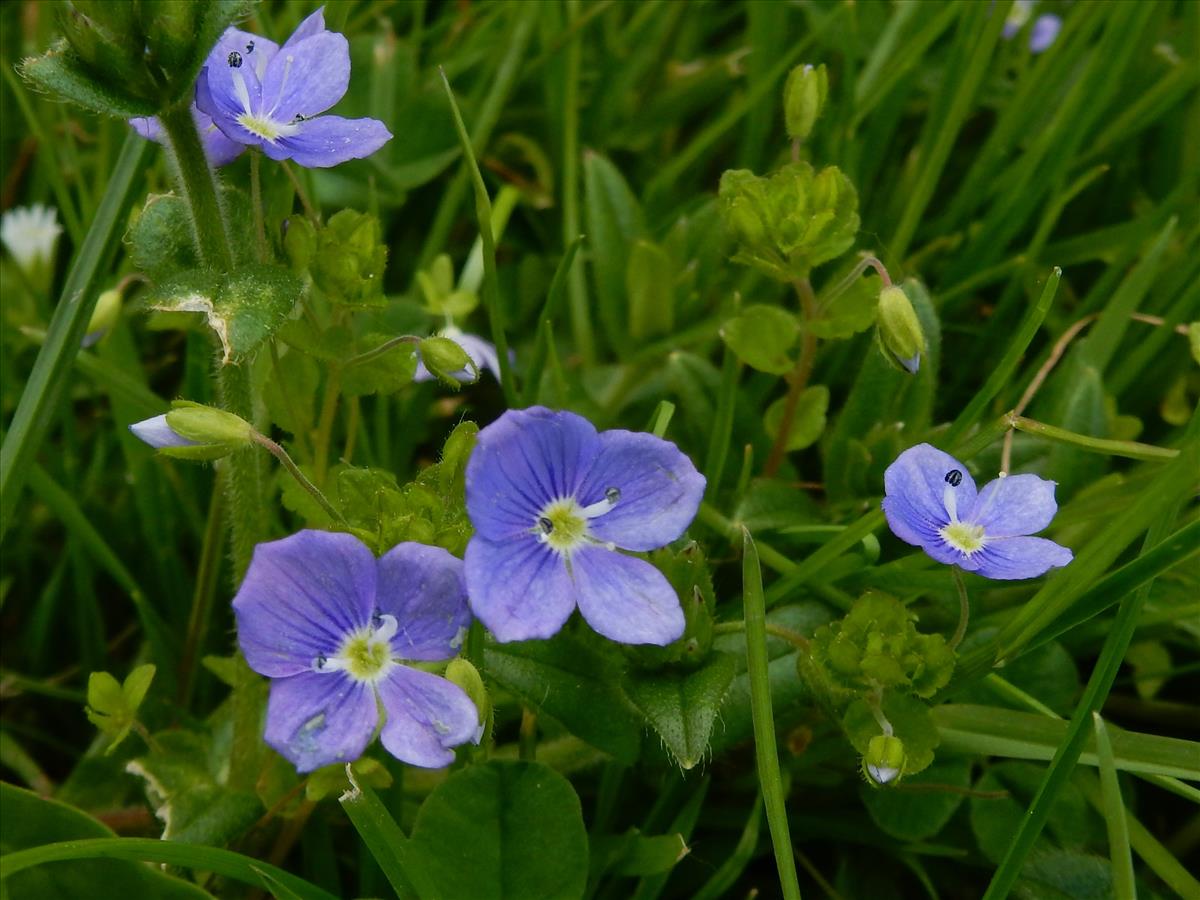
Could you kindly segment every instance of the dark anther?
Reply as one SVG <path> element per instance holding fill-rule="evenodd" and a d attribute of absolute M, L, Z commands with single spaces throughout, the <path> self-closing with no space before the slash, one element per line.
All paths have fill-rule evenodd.
<path fill-rule="evenodd" d="M 292 121 L 297 123 L 301 122 L 306 121 L 307 118 L 303 114 L 297 113 Z"/>
<path fill-rule="evenodd" d="M 548 518 L 543 516 L 538 518 L 538 523 L 544 534 L 550 535 L 553 530 L 553 522 Z"/>
<path fill-rule="evenodd" d="M 251 53 L 254 51 L 255 43 L 254 41 L 249 41 L 246 46 L 246 52 Z"/>
<path fill-rule="evenodd" d="M 380 609 L 376 608 L 372 615 L 371 621 L 373 628 L 377 629 L 382 626 L 382 614 Z"/>
<path fill-rule="evenodd" d="M 946 474 L 944 480 L 953 487 L 956 487 L 960 485 L 962 481 L 962 475 L 961 471 L 957 469 L 953 469 Z"/>
<path fill-rule="evenodd" d="M 318 670 L 323 670 L 327 662 L 327 657 L 324 655 L 319 655 L 317 658 L 315 663 Z"/>
<path fill-rule="evenodd" d="M 620 489 L 616 487 L 610 487 L 605 490 L 605 497 L 608 502 L 615 504 L 619 499 L 621 495 Z"/>
<path fill-rule="evenodd" d="M 227 61 L 230 68 L 239 68 L 242 64 L 242 57 L 240 53 L 236 51 L 232 51 L 228 54 Z"/>

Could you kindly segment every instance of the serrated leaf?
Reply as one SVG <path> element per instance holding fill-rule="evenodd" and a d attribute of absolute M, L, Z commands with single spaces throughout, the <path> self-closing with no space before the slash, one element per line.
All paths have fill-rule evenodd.
<path fill-rule="evenodd" d="M 802 392 L 797 400 L 785 445 L 788 452 L 807 448 L 818 441 L 826 428 L 826 417 L 829 401 L 829 389 L 823 385 L 815 385 L 807 388 Z M 764 427 L 770 437 L 775 438 L 781 428 L 788 397 L 780 397 L 769 406 L 764 416 Z"/>
<path fill-rule="evenodd" d="M 800 328 L 795 316 L 777 307 L 759 304 L 745 307 L 739 315 L 725 322 L 720 331 L 721 337 L 740 360 L 757 370 L 779 375 L 789 372 L 794 367 L 789 352 L 796 342 Z"/>
<path fill-rule="evenodd" d="M 191 218 L 185 202 L 174 194 L 151 194 L 126 235 L 126 239 L 132 264 L 154 281 L 159 281 L 178 272 L 196 267 L 199 263 Z"/>
<path fill-rule="evenodd" d="M 146 302 L 149 308 L 161 311 L 202 313 L 217 335 L 223 348 L 222 365 L 244 361 L 284 323 L 299 296 L 302 286 L 298 278 L 286 269 L 270 266 L 252 266 L 223 276 L 195 269 L 171 277 L 154 289 Z"/>
<path fill-rule="evenodd" d="M 627 694 L 661 738 L 669 751 L 684 770 L 692 769 L 703 757 L 707 750 L 717 712 L 735 674 L 736 666 L 733 656 L 718 653 L 711 656 L 704 666 L 689 673 L 673 672 L 665 674 L 631 676 L 625 685 Z"/>

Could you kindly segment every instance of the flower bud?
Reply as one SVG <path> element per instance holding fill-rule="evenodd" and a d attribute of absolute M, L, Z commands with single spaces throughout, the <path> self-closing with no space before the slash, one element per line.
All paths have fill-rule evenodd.
<path fill-rule="evenodd" d="M 865 775 L 874 786 L 882 786 L 896 781 L 903 773 L 906 757 L 903 742 L 893 735 L 880 734 L 870 739 L 867 752 L 862 759 L 862 769 Z"/>
<path fill-rule="evenodd" d="M 470 375 L 470 381 L 478 380 L 479 374 L 478 367 L 461 345 L 448 337 L 432 336 L 422 340 L 419 345 L 420 358 L 429 372 L 450 387 L 458 388 L 467 381 L 461 376 Z"/>
<path fill-rule="evenodd" d="M 786 127 L 789 136 L 792 140 L 803 141 L 809 136 L 822 109 L 828 92 L 828 77 L 826 68 L 824 64 L 816 67 L 809 65 L 801 65 L 793 69 L 789 75 L 784 90 L 784 107 Z"/>
<path fill-rule="evenodd" d="M 122 303 L 122 294 L 119 288 L 113 288 L 101 293 L 98 298 L 81 343 L 84 348 L 91 347 L 104 337 L 116 323 L 120 315 Z"/>
<path fill-rule="evenodd" d="M 254 430 L 248 423 L 232 413 L 187 401 L 175 401 L 168 413 L 130 425 L 130 429 L 138 438 L 167 456 L 198 461 L 218 459 L 253 443 Z"/>
<path fill-rule="evenodd" d="M 911 374 L 916 374 L 920 364 L 920 356 L 925 347 L 924 334 L 919 320 L 910 300 L 901 288 L 893 286 L 883 288 L 879 298 L 877 339 L 882 353 L 891 362 Z"/>
<path fill-rule="evenodd" d="M 479 727 L 474 740 L 478 744 L 490 731 L 492 723 L 492 705 L 490 696 L 476 668 L 466 659 L 460 657 L 451 660 L 445 672 L 445 678 L 463 690 L 475 705 L 479 715 Z"/>

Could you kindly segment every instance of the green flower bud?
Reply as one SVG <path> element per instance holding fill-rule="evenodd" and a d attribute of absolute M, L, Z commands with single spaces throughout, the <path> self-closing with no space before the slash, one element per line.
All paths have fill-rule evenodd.
<path fill-rule="evenodd" d="M 432 336 L 422 340 L 418 347 L 421 360 L 430 373 L 449 386 L 455 388 L 479 379 L 479 372 L 475 363 L 459 343 L 446 337 Z"/>
<path fill-rule="evenodd" d="M 916 374 L 919 368 L 921 354 L 925 347 L 924 334 L 919 320 L 910 300 L 900 287 L 888 286 L 883 289 L 879 297 L 877 339 L 879 347 L 887 360 L 910 374 Z"/>
<path fill-rule="evenodd" d="M 255 432 L 247 422 L 232 413 L 188 401 L 175 401 L 170 412 L 131 425 L 130 430 L 140 439 L 165 455 L 194 461 L 215 460 L 252 444 Z"/>
<path fill-rule="evenodd" d="M 892 735 L 880 734 L 870 739 L 867 752 L 862 759 L 862 771 L 872 786 L 882 786 L 896 781 L 903 775 L 906 758 L 904 746 L 900 739 Z"/>
<path fill-rule="evenodd" d="M 385 302 L 382 283 L 387 251 L 382 239 L 379 221 L 376 217 L 347 209 L 336 213 L 320 231 L 317 238 L 317 250 L 312 262 L 311 271 L 314 282 L 334 303 L 356 307 L 383 306 Z"/>
<path fill-rule="evenodd" d="M 122 293 L 119 289 L 115 288 L 102 292 L 99 296 L 86 329 L 82 343 L 82 347 L 90 347 L 103 338 L 119 319 L 122 305 Z"/>
<path fill-rule="evenodd" d="M 479 729 L 474 742 L 479 743 L 490 736 L 493 718 L 493 708 L 489 693 L 477 669 L 466 659 L 459 657 L 451 660 L 445 672 L 445 678 L 462 689 L 476 706 L 479 718 Z"/>
<path fill-rule="evenodd" d="M 828 90 L 828 77 L 826 68 L 823 64 L 815 68 L 810 65 L 801 65 L 793 69 L 789 75 L 784 90 L 784 107 L 786 127 L 790 138 L 801 142 L 809 136 L 825 102 Z"/>

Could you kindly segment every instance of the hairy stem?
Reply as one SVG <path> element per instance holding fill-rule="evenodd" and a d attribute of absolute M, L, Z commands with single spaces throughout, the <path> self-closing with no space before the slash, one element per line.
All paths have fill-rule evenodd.
<path fill-rule="evenodd" d="M 958 594 L 960 610 L 958 623 L 954 633 L 947 645 L 952 649 L 956 649 L 964 638 L 968 625 L 970 608 L 968 595 L 961 571 L 956 565 L 951 568 Z"/>
<path fill-rule="evenodd" d="M 227 271 L 233 267 L 233 256 L 213 170 L 209 166 L 189 105 L 184 104 L 163 113 L 160 120 L 169 140 L 177 164 L 182 196 L 188 206 L 194 226 L 196 242 L 202 261 L 217 269 Z"/>
<path fill-rule="evenodd" d="M 764 468 L 764 475 L 769 478 L 777 473 L 786 453 L 787 442 L 800 397 L 807 385 L 814 364 L 817 340 L 815 335 L 805 326 L 802 333 L 800 354 L 795 367 L 788 377 L 789 389 L 779 427 Z M 802 320 L 805 325 L 815 316 L 816 304 L 811 284 L 806 278 L 793 282 L 801 304 Z"/>

